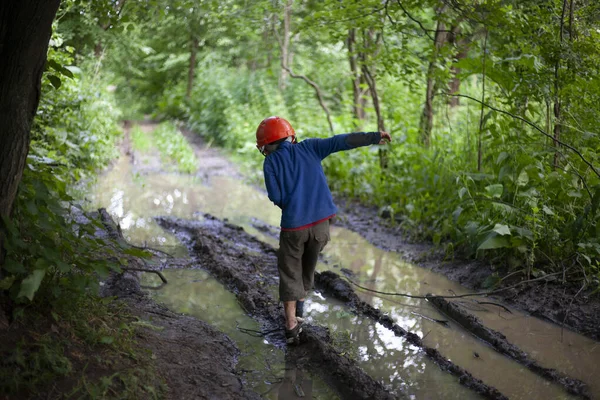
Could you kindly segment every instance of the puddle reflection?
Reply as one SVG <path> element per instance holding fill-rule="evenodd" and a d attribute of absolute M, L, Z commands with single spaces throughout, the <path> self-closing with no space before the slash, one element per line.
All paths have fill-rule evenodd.
<path fill-rule="evenodd" d="M 294 364 L 285 360 L 283 352 L 270 344 L 263 338 L 247 335 L 236 328 L 241 327 L 248 329 L 260 330 L 260 326 L 251 318 L 245 315 L 237 302 L 236 297 L 205 271 L 188 269 L 163 270 L 163 272 L 169 283 L 157 290 L 152 290 L 148 293 L 157 301 L 175 311 L 196 317 L 225 333 L 234 341 L 241 352 L 236 369 L 241 372 L 251 389 L 269 399 L 297 399 L 293 397 L 297 386 L 305 393 L 304 399 L 317 399 L 328 400 L 337 398 L 322 380 L 316 379 L 306 372 L 296 369 Z M 145 273 L 142 276 L 142 285 L 156 287 L 162 283 L 155 274 Z"/>
<path fill-rule="evenodd" d="M 368 318 L 357 316 L 349 312 L 345 305 L 335 300 L 323 298 L 320 294 L 316 293 L 307 299 L 305 306 L 307 322 L 315 323 L 329 327 L 335 339 L 343 349 L 348 346 L 352 356 L 356 357 L 361 367 L 371 376 L 380 382 L 397 395 L 403 394 L 415 399 L 480 399 L 478 395 L 459 384 L 450 374 L 443 372 L 433 363 L 426 356 L 419 348 L 405 342 L 403 338 L 396 337 L 390 330 Z"/>

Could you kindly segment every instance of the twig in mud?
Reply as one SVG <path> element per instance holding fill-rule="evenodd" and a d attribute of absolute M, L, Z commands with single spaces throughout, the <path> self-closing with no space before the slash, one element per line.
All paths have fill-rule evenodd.
<path fill-rule="evenodd" d="M 122 267 L 120 268 L 124 271 L 135 271 L 153 273 L 157 274 L 160 278 L 164 284 L 168 283 L 167 279 L 164 276 L 160 271 L 150 269 L 140 268 L 126 267 Z"/>
<path fill-rule="evenodd" d="M 411 312 L 411 314 L 421 317 L 432 322 L 435 322 L 442 325 L 446 327 L 449 327 L 448 322 L 447 320 L 441 320 L 429 317 L 415 312 Z"/>
<path fill-rule="evenodd" d="M 505 306 L 498 303 L 485 301 L 481 301 L 475 300 L 477 304 L 484 305 L 493 305 L 499 307 L 503 309 L 507 312 L 511 314 L 512 314 L 512 311 Z"/>
<path fill-rule="evenodd" d="M 423 342 L 424 340 L 431 332 L 431 330 L 429 330 L 421 339 Z"/>
<path fill-rule="evenodd" d="M 278 328 L 263 332 L 262 331 L 248 328 L 244 328 L 236 325 L 236 329 L 245 334 L 255 337 L 263 337 L 268 336 L 266 335 L 279 331 L 284 329 L 282 328 Z"/>
<path fill-rule="evenodd" d="M 147 250 L 165 255 L 166 256 L 169 258 L 174 258 L 174 256 L 169 253 L 166 252 L 158 249 L 146 246 L 147 245 L 141 246 L 131 244 L 127 244 L 130 246 L 137 249 L 143 250 Z"/>
<path fill-rule="evenodd" d="M 460 295 L 453 295 L 447 296 L 431 294 L 425 295 L 412 295 L 405 293 L 384 292 L 371 289 L 365 287 L 360 285 L 349 278 L 345 276 L 348 281 L 354 285 L 362 289 L 367 291 L 384 295 L 395 296 L 399 296 L 417 299 L 424 299 L 426 300 L 433 297 L 440 298 L 460 298 L 478 296 L 485 296 L 498 293 L 512 289 L 527 283 L 531 283 L 545 279 L 549 277 L 558 275 L 563 273 L 562 271 L 556 273 L 548 274 L 541 277 L 528 280 L 522 281 L 514 285 L 490 291 L 468 293 Z"/>
<path fill-rule="evenodd" d="M 476 305 L 478 304 L 467 300 L 458 300 L 455 302 L 459 304 L 462 306 L 466 309 L 472 311 L 481 312 L 485 312 L 489 311 L 484 307 L 480 307 Z"/>

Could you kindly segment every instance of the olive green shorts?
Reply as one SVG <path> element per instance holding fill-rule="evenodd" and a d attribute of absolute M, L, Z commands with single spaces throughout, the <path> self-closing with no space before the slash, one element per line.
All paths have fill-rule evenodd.
<path fill-rule="evenodd" d="M 326 221 L 305 229 L 297 231 L 282 231 L 280 235 L 280 241 L 278 255 L 278 267 L 280 279 L 279 292 L 281 301 L 292 301 L 303 299 L 314 284 L 314 273 L 320 251 L 324 248 L 330 238 L 329 227 L 330 223 L 328 219 Z"/>

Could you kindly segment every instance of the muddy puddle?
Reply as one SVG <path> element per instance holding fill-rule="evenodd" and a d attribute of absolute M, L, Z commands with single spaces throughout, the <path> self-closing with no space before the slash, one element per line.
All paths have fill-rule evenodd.
<path fill-rule="evenodd" d="M 211 176 L 208 180 L 201 174 L 194 176 L 163 172 L 157 169 L 140 173 L 125 155 L 116 162 L 113 168 L 101 176 L 91 196 L 91 207 L 104 206 L 121 226 L 125 236 L 132 243 L 157 247 L 173 254 L 183 255 L 187 250 L 154 222 L 153 216 L 168 215 L 189 219 L 201 219 L 205 212 L 242 227 L 252 235 L 275 246 L 277 242 L 273 229 L 260 229 L 260 225 L 278 227 L 280 212 L 267 198 L 265 194 L 238 179 L 226 176 Z M 331 328 L 356 356 L 365 371 L 394 391 L 406 393 L 417 399 L 455 398 L 468 399 L 476 396 L 458 384 L 455 378 L 442 371 L 419 352 L 382 326 L 352 313 L 341 304 L 314 293 L 308 300 L 306 307 L 309 320 Z M 428 319 L 448 319 L 424 300 L 382 296 L 356 289 L 363 300 L 390 314 L 398 325 L 424 338 L 424 343 L 439 350 L 443 355 L 512 399 L 570 399 L 563 389 L 546 381 L 523 366 L 501 355 L 451 321 L 445 327 Z M 262 393 L 274 387 L 270 382 L 283 377 L 285 369 L 283 354 L 259 338 L 251 338 L 235 329 L 236 325 L 255 326 L 254 322 L 242 312 L 234 297 L 215 281 L 206 278 L 203 271 L 168 271 L 170 283 L 162 289 L 153 292 L 157 299 L 175 310 L 194 315 L 219 328 L 232 337 L 246 356 L 240 363 L 240 368 L 258 371 L 257 392 Z M 596 379 L 600 371 L 600 344 L 580 335 L 515 311 L 511 314 L 494 305 L 481 305 L 463 298 L 464 305 L 488 326 L 505 334 L 508 340 L 530 354 L 543 366 L 553 368 L 587 383 L 594 397 L 600 399 L 600 380 Z M 466 293 L 468 290 L 440 275 L 404 262 L 398 254 L 380 250 L 352 231 L 332 226 L 331 241 L 324 250 L 325 263 L 318 266 L 320 270 L 329 269 L 341 275 L 347 274 L 358 283 L 373 290 L 423 295 L 430 293 L 448 295 Z M 214 299 L 222 296 L 222 304 L 212 303 Z M 266 358 L 254 356 L 263 352 L 270 355 Z M 267 370 L 265 362 L 275 367 Z"/>
<path fill-rule="evenodd" d="M 285 362 L 284 352 L 276 347 L 269 344 L 266 339 L 248 334 L 243 330 L 260 331 L 260 326 L 243 312 L 239 306 L 236 297 L 205 271 L 196 269 L 167 269 L 162 272 L 169 283 L 161 287 L 161 283 L 155 274 L 143 273 L 141 283 L 154 300 L 165 305 L 171 310 L 199 318 L 225 333 L 235 342 L 241 353 L 236 367 L 252 390 L 268 399 L 294 399 L 286 394 L 292 389 L 289 383 L 291 377 L 302 388 L 302 392 L 309 398 L 327 400 L 338 398 L 322 380 Z M 160 287 L 158 290 L 148 289 L 152 287 Z"/>

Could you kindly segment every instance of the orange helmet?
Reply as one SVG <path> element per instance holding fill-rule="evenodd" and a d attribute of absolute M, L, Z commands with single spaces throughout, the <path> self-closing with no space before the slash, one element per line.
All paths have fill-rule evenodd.
<path fill-rule="evenodd" d="M 272 116 L 265 119 L 260 123 L 257 129 L 256 134 L 257 147 L 260 151 L 264 146 L 274 142 L 291 136 L 295 138 L 295 132 L 290 123 L 284 119 L 276 116 Z"/>

